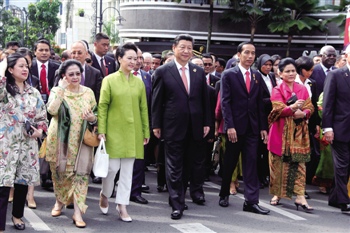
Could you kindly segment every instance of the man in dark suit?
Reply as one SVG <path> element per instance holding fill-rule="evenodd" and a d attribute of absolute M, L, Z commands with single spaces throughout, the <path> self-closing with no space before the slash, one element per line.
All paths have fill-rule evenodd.
<path fill-rule="evenodd" d="M 142 185 L 144 184 L 145 180 L 145 159 L 135 159 L 133 171 L 132 185 L 131 189 L 130 198 L 131 201 L 141 204 L 146 204 L 149 202 L 141 195 L 142 193 Z M 151 99 L 152 83 L 150 74 L 146 73 L 145 71 L 141 70 L 143 58 L 142 53 L 142 52 L 138 47 L 137 56 L 137 60 L 132 73 L 143 81 L 145 85 L 146 91 L 147 102 L 149 114 L 149 118 L 150 120 Z M 145 152 L 146 150 L 147 144 L 146 146 L 145 144 Z"/>
<path fill-rule="evenodd" d="M 45 103 L 47 102 L 51 89 L 54 85 L 55 75 L 55 71 L 59 68 L 59 64 L 51 60 L 50 61 L 51 52 L 50 54 L 51 47 L 50 42 L 46 39 L 41 38 L 34 45 L 34 53 L 37 58 L 33 60 L 31 68 L 31 74 L 39 78 L 40 82 L 41 95 Z M 40 173 L 41 179 L 41 187 L 51 189 L 52 187 L 51 172 L 48 165 L 46 161 L 41 159 L 40 161 L 41 169 Z M 48 118 L 51 119 L 50 115 L 48 115 Z M 42 169 L 46 167 L 48 169 Z"/>
<path fill-rule="evenodd" d="M 76 41 L 78 42 L 73 43 L 71 47 L 71 55 L 72 59 L 78 60 L 82 65 L 83 66 L 83 70 L 81 84 L 92 89 L 94 93 L 97 104 L 99 101 L 102 78 L 101 72 L 97 69 L 93 67 L 86 64 L 86 60 L 85 60 L 88 54 L 88 51 L 86 46 L 84 42 L 80 41 Z"/>
<path fill-rule="evenodd" d="M 105 56 L 107 53 L 109 49 L 110 41 L 109 37 L 106 34 L 102 33 L 97 33 L 95 37 L 94 46 L 94 52 L 92 56 L 92 62 L 93 60 L 92 66 L 100 71 L 103 77 L 107 76 L 109 74 L 113 73 L 117 71 L 116 64 L 114 59 L 108 56 Z"/>
<path fill-rule="evenodd" d="M 169 203 L 174 211 L 170 214 L 172 219 L 180 219 L 185 208 L 185 193 L 189 178 L 190 180 L 190 194 L 193 202 L 200 204 L 205 202 L 202 186 L 204 177 L 202 168 L 205 157 L 202 150 L 204 141 L 203 138 L 209 133 L 210 126 L 209 100 L 204 70 L 196 65 L 188 62 L 192 55 L 194 40 L 189 34 L 181 34 L 176 37 L 173 45 L 173 49 L 175 56 L 174 60 L 158 68 L 153 75 L 152 118 L 152 126 L 154 134 L 158 138 L 162 137 L 164 139 L 165 151 L 167 184 L 169 192 Z"/>
<path fill-rule="evenodd" d="M 214 76 L 211 72 L 214 66 L 213 57 L 209 54 L 202 54 L 202 60 L 200 64 L 197 58 L 191 60 L 191 62 L 200 66 L 204 68 L 204 71 L 206 75 L 206 77 L 207 85 L 211 88 L 208 88 L 208 92 L 210 101 L 210 106 L 211 120 L 210 131 L 206 138 L 205 149 L 205 154 L 206 158 L 205 163 L 205 180 L 208 181 L 209 179 L 210 174 L 212 166 L 211 160 L 212 154 L 212 150 L 214 145 L 215 133 L 215 110 L 217 99 L 217 95 L 215 91 L 215 89 L 216 83 L 221 79 L 218 77 Z"/>
<path fill-rule="evenodd" d="M 221 83 L 221 103 L 223 116 L 227 138 L 226 151 L 224 157 L 224 162 L 222 182 L 220 193 L 219 205 L 226 208 L 229 204 L 229 191 L 232 174 L 237 164 L 240 153 L 242 157 L 243 175 L 245 187 L 244 192 L 245 201 L 242 210 L 262 214 L 268 214 L 270 211 L 262 209 L 258 204 L 259 200 L 259 182 L 257 172 L 257 157 L 259 140 L 267 141 L 267 122 L 264 110 L 264 105 L 262 99 L 262 87 L 263 81 L 260 74 L 256 71 L 250 68 L 254 61 L 255 57 L 255 46 L 249 42 L 242 42 L 237 49 L 237 54 L 240 60 L 238 66 L 227 70 L 222 74 Z"/>
<path fill-rule="evenodd" d="M 347 184 L 349 178 L 350 166 L 350 110 L 349 106 L 350 94 L 350 73 L 349 69 L 350 65 L 350 47 L 348 46 L 345 52 L 345 55 L 347 59 L 347 65 L 342 68 L 329 72 L 325 81 L 323 100 L 323 105 L 322 124 L 324 135 L 327 141 L 331 143 L 334 171 L 334 187 L 329 196 L 329 205 L 334 206 L 339 206 L 343 212 L 350 212 L 350 199 L 348 195 Z"/>
<path fill-rule="evenodd" d="M 334 67 L 334 65 L 336 61 L 336 51 L 333 46 L 327 45 L 322 47 L 320 51 L 320 55 L 322 55 L 322 59 L 320 63 L 316 65 L 315 66 L 312 74 L 310 78 L 311 79 L 315 80 L 317 85 L 317 100 L 319 96 L 323 91 L 324 85 L 327 73 L 332 70 L 336 69 L 336 67 Z"/>
<path fill-rule="evenodd" d="M 51 52 L 50 54 L 51 47 L 50 42 L 45 39 L 39 39 L 34 45 L 34 53 L 37 58 L 33 60 L 31 68 L 31 74 L 39 78 L 41 87 L 41 93 L 46 104 L 51 89 L 54 85 L 55 75 L 55 71 L 59 68 L 59 64 L 51 60 L 50 61 Z"/>

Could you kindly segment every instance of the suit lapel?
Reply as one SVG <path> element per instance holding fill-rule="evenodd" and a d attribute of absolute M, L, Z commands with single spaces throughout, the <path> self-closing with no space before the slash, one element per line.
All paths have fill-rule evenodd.
<path fill-rule="evenodd" d="M 176 65 L 174 61 L 169 64 L 169 71 L 172 76 L 176 81 L 179 85 L 182 90 L 188 95 L 188 94 L 186 90 L 183 82 Z M 190 88 L 192 88 L 192 85 L 190 84 Z M 191 83 L 191 78 L 190 79 L 190 83 Z M 190 75 L 191 76 L 191 72 Z"/>
<path fill-rule="evenodd" d="M 350 88 L 350 73 L 348 68 L 346 67 L 348 66 L 345 66 L 343 72 L 343 76 L 345 81 Z"/>
<path fill-rule="evenodd" d="M 194 91 L 194 89 L 196 86 L 195 84 L 196 78 L 195 78 L 197 70 L 196 69 L 192 64 L 193 63 L 187 63 L 189 64 L 190 84 L 190 90 L 189 94 L 191 95 Z M 182 79 L 181 80 L 182 82 Z"/>
<path fill-rule="evenodd" d="M 242 73 L 238 66 L 236 66 L 234 67 L 236 74 L 237 72 L 238 80 L 238 81 L 246 92 L 247 93 L 248 93 L 245 82 L 244 83 L 244 78 Z"/>

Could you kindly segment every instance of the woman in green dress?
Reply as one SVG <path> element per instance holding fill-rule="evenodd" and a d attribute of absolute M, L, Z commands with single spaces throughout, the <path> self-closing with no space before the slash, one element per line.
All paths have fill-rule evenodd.
<path fill-rule="evenodd" d="M 99 138 L 106 141 L 106 149 L 109 156 L 109 168 L 107 177 L 102 179 L 102 189 L 100 195 L 100 208 L 103 214 L 107 214 L 108 210 L 108 199 L 112 194 L 116 174 L 120 169 L 120 173 L 115 203 L 117 203 L 116 209 L 121 220 L 127 222 L 133 221 L 127 212 L 126 207 L 129 203 L 132 181 L 133 165 L 135 159 L 143 159 L 144 153 L 144 145 L 148 143 L 150 135 L 147 103 L 145 86 L 142 80 L 132 74 L 137 58 L 137 47 L 131 43 L 127 43 L 117 49 L 116 57 L 120 67 L 118 71 L 104 78 L 102 84 L 98 109 L 98 126 Z"/>

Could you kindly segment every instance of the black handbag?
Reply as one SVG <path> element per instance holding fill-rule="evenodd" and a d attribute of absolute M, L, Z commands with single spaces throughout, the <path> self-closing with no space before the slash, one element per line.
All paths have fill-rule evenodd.
<path fill-rule="evenodd" d="M 289 106 L 295 103 L 298 99 L 296 95 L 294 93 L 286 102 L 287 106 Z M 302 119 L 296 119 L 292 120 L 294 121 L 296 125 L 298 125 L 304 120 Z"/>

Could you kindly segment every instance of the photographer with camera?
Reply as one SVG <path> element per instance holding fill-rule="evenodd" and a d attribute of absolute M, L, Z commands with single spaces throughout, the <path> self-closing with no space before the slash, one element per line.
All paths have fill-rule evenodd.
<path fill-rule="evenodd" d="M 5 230 L 8 200 L 10 188 L 14 186 L 14 194 L 12 216 L 12 221 L 16 229 L 21 230 L 25 230 L 25 224 L 22 220 L 28 187 L 28 185 L 35 185 L 39 183 L 40 178 L 39 174 L 38 151 L 37 139 L 42 137 L 47 128 L 47 117 L 45 105 L 38 90 L 32 87 L 26 82 L 29 72 L 27 59 L 22 55 L 18 53 L 14 53 L 5 58 L 0 64 L 0 232 Z"/>

